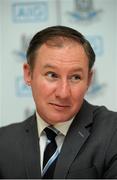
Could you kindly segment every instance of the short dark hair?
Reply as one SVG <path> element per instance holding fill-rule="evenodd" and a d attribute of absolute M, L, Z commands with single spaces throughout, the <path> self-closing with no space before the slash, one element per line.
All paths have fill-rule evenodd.
<path fill-rule="evenodd" d="M 43 44 L 48 42 L 49 41 L 54 42 L 54 44 L 59 40 L 62 38 L 64 39 L 71 40 L 78 43 L 82 45 L 84 49 L 89 60 L 89 69 L 91 69 L 92 68 L 95 61 L 95 53 L 89 42 L 81 33 L 76 30 L 73 29 L 69 27 L 63 26 L 51 26 L 53 27 L 48 27 L 36 33 L 30 42 L 28 47 L 26 56 L 27 58 L 27 62 L 33 70 L 34 64 L 34 62 L 36 54 L 37 49 L 39 49 Z"/>

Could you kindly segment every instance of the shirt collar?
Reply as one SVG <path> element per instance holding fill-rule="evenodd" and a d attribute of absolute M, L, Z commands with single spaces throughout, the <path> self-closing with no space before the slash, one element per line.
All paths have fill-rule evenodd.
<path fill-rule="evenodd" d="M 54 127 L 61 133 L 65 136 L 66 136 L 68 130 L 74 118 L 74 117 L 68 121 L 60 123 L 55 124 Z M 44 121 L 36 111 L 37 126 L 38 128 L 38 132 L 39 138 L 41 134 L 44 129 L 50 125 Z"/>

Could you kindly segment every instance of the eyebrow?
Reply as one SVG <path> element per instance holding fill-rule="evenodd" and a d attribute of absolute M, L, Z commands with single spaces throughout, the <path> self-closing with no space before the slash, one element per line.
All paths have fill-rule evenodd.
<path fill-rule="evenodd" d="M 52 68 L 56 69 L 57 67 L 53 65 L 49 64 L 44 65 L 44 68 Z M 81 67 L 77 67 L 73 69 L 72 68 L 71 72 L 72 70 L 76 72 L 77 71 L 81 71 L 82 72 L 83 71 Z"/>
<path fill-rule="evenodd" d="M 56 66 L 50 64 L 46 64 L 45 66 L 44 64 L 44 68 L 56 68 Z"/>

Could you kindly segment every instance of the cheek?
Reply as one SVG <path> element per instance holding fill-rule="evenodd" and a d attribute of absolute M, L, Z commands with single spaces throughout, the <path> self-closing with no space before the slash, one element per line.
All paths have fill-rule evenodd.
<path fill-rule="evenodd" d="M 52 94 L 53 94 L 55 88 L 52 84 L 47 82 L 48 81 L 41 80 L 39 80 L 33 83 L 33 92 L 34 90 L 36 97 L 37 95 L 39 99 L 40 97 L 40 99 L 45 97 L 45 98 Z"/>
<path fill-rule="evenodd" d="M 75 100 L 76 102 L 81 99 L 83 99 L 85 94 L 87 90 L 87 86 L 78 86 L 78 87 L 73 90 L 75 91 L 72 91 L 72 94 L 74 98 L 74 102 Z"/>

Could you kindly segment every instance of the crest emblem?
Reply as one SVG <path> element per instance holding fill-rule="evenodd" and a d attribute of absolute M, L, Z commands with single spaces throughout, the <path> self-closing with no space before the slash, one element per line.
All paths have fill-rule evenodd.
<path fill-rule="evenodd" d="M 74 0 L 74 10 L 70 12 L 69 11 L 69 16 L 70 14 L 71 18 L 77 21 L 86 21 L 84 22 L 95 19 L 99 14 L 101 11 L 102 10 L 97 10 L 95 9 L 93 4 L 93 0 Z"/>
<path fill-rule="evenodd" d="M 24 62 L 26 59 L 26 51 L 28 47 L 29 42 L 29 38 L 25 35 L 23 34 L 21 37 L 21 41 L 20 50 L 14 50 L 14 54 L 18 57 L 19 57 L 20 61 Z"/>

